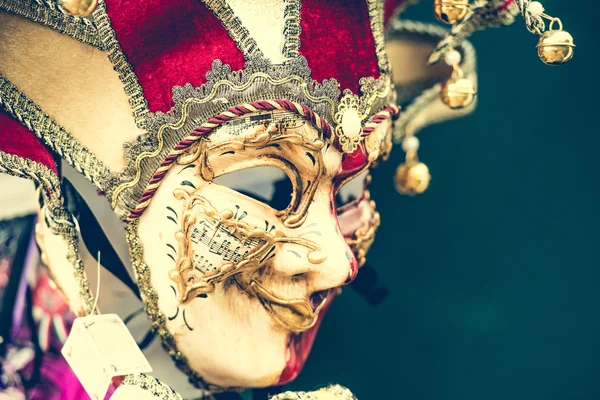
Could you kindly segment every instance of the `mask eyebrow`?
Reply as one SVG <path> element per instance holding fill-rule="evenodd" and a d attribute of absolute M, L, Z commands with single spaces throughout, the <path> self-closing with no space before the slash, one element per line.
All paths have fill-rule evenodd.
<path fill-rule="evenodd" d="M 197 189 L 195 185 L 189 181 L 185 180 L 181 182 L 181 185 L 185 186 L 189 186 L 193 188 L 193 189 Z"/>
<path fill-rule="evenodd" d="M 177 174 L 178 175 L 180 174 L 187 169 L 196 167 L 196 165 L 197 164 L 194 163 L 190 164 L 181 169 Z"/>

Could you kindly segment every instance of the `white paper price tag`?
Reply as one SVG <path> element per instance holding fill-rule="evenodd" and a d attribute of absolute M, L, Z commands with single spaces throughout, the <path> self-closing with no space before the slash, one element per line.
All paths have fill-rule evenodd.
<path fill-rule="evenodd" d="M 119 316 L 115 314 L 108 314 L 83 317 L 75 319 L 70 333 L 61 351 L 73 371 L 90 397 L 94 400 L 99 400 L 103 399 L 111 383 L 112 377 L 138 373 L 145 373 L 153 371 L 151 367 L 129 331 Z"/>

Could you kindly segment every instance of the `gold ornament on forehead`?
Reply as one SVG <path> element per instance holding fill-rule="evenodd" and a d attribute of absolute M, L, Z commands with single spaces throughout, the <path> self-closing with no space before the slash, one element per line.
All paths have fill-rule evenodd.
<path fill-rule="evenodd" d="M 337 111 L 333 117 L 337 125 L 335 129 L 335 133 L 339 140 L 340 145 L 344 153 L 353 153 L 364 138 L 362 136 L 362 121 L 367 117 L 359 111 L 359 97 L 349 91 L 345 91 L 343 96 L 340 101 Z"/>

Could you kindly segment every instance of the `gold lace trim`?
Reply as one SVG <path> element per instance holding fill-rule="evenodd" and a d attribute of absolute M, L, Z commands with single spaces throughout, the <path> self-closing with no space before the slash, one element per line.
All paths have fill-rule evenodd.
<path fill-rule="evenodd" d="M 19 121 L 77 170 L 100 189 L 104 191 L 110 174 L 106 166 L 93 154 L 53 119 L 43 112 L 41 108 L 16 88 L 9 80 L 0 75 L 0 103 L 12 117 Z"/>
<path fill-rule="evenodd" d="M 42 194 L 44 203 L 44 207 L 47 211 L 49 226 L 53 234 L 61 235 L 67 244 L 67 258 L 74 268 L 73 272 L 80 288 L 80 295 L 85 305 L 85 310 L 73 310 L 88 314 L 92 313 L 94 305 L 94 299 L 90 291 L 90 286 L 86 277 L 83 263 L 79 256 L 78 247 L 78 238 L 72 216 L 63 206 L 60 182 L 57 175 L 51 170 L 42 164 L 28 159 L 0 151 L 0 172 L 19 177 L 34 180 L 43 188 Z"/>
<path fill-rule="evenodd" d="M 156 397 L 162 400 L 183 400 L 182 396 L 177 393 L 171 387 L 155 378 L 144 374 L 137 374 L 133 375 L 128 375 L 122 380 L 122 385 L 135 386 L 142 388 L 142 389 L 151 392 Z"/>
<path fill-rule="evenodd" d="M 118 74 L 129 101 L 137 127 L 146 130 L 146 118 L 149 112 L 147 101 L 143 95 L 143 90 L 133 69 L 129 63 L 116 38 L 116 34 L 112 28 L 110 19 L 106 12 L 106 5 L 102 0 L 93 14 L 100 39 L 104 48 L 108 51 L 108 57 Z"/>
<path fill-rule="evenodd" d="M 384 11 L 384 0 L 367 0 L 368 11 L 371 24 L 371 28 L 374 40 L 377 59 L 378 59 L 378 66 L 381 74 L 390 74 L 391 69 L 390 64 L 385 47 Z"/>
<path fill-rule="evenodd" d="M 196 89 L 189 85 L 173 88 L 175 107 L 165 114 L 149 112 L 143 92 L 133 69 L 122 52 L 106 11 L 106 5 L 101 2 L 94 14 L 98 31 L 103 44 L 109 53 L 109 57 L 124 84 L 137 126 L 149 132 L 139 137 L 137 141 L 126 143 L 127 168 L 121 176 L 112 180 L 106 191 L 113 207 L 119 216 L 125 219 L 136 206 L 146 184 L 170 150 L 189 134 L 190 125 L 199 125 L 232 105 L 261 100 L 284 98 L 307 105 L 329 122 L 340 123 L 334 119 L 339 101 L 339 91 L 335 79 L 325 80 L 321 85 L 311 79 L 306 59 L 301 56 L 290 58 L 282 65 L 273 65 L 257 51 L 248 58 L 244 69 L 233 72 L 230 67 L 219 62 L 213 64 L 213 69 L 207 72 L 207 82 Z M 388 106 L 393 100 L 395 93 L 392 89 L 390 73 L 385 72 L 388 64 L 383 45 L 383 8 L 380 0 L 368 0 L 373 33 L 378 46 L 379 64 L 384 71 L 378 79 L 367 77 L 360 80 L 361 95 L 358 102 L 359 113 L 366 118 Z M 291 51 L 299 44 L 300 27 L 299 4 L 298 0 L 287 0 L 287 27 L 297 25 L 297 29 L 288 28 L 286 35 Z M 238 24 L 229 7 L 221 0 L 207 1 L 207 5 L 214 8 L 227 28 Z M 194 97 L 198 104 L 204 103 L 191 120 L 182 122 L 177 116 L 181 111 L 181 104 Z M 160 127 L 178 121 L 177 125 L 183 127 L 179 133 L 171 132 L 167 137 L 157 133 Z M 249 32 L 245 31 L 232 32 L 232 37 L 240 36 L 243 43 Z M 268 98 L 264 99 L 264 94 L 269 94 Z M 323 97 L 327 98 L 325 102 L 321 102 Z"/>
<path fill-rule="evenodd" d="M 335 396 L 335 399 L 340 400 L 357 400 L 350 390 L 340 385 L 332 385 L 314 392 L 295 392 L 289 391 L 281 393 L 270 398 L 270 400 L 319 400 L 321 397 L 316 394 L 322 392 L 329 393 Z"/>
<path fill-rule="evenodd" d="M 98 37 L 96 29 L 92 21 L 87 19 L 70 15 L 64 12 L 62 8 L 52 1 L 47 1 L 37 0 L 37 3 L 30 0 L 0 0 L 0 9 L 8 12 L 28 19 L 34 22 L 39 23 L 82 42 L 100 49 L 104 48 L 103 47 Z"/>
<path fill-rule="evenodd" d="M 225 0 L 201 0 L 213 13 L 221 22 L 228 32 L 230 36 L 236 43 L 239 49 L 243 52 L 246 59 L 255 56 L 263 56 L 262 52 L 255 41 L 252 37 L 249 32 L 226 2 Z"/>
<path fill-rule="evenodd" d="M 0 150 L 0 172 L 14 176 L 32 180 L 40 184 L 44 189 L 46 196 L 46 201 L 54 206 L 62 206 L 62 201 L 60 194 L 60 183 L 58 177 L 52 170 L 40 163 L 16 155 L 10 154 Z"/>
<path fill-rule="evenodd" d="M 310 107 L 319 116 L 331 120 L 331 114 L 335 110 L 339 92 L 336 82 L 331 81 L 320 84 L 310 79 L 303 56 L 282 65 L 271 65 L 265 58 L 249 59 L 244 70 L 232 72 L 230 67 L 217 60 L 213 62 L 212 68 L 207 74 L 208 81 L 197 89 L 189 85 L 173 88 L 175 106 L 167 113 L 150 113 L 148 117 L 148 134 L 142 139 L 127 144 L 126 151 L 128 166 L 123 176 L 122 183 L 109 194 L 113 207 L 122 218 L 127 218 L 132 210 L 137 206 L 147 184 L 170 152 L 176 146 L 195 128 L 203 124 L 210 118 L 225 111 L 233 105 L 249 103 L 264 99 L 256 98 L 256 93 L 269 93 L 272 99 L 286 98 Z M 302 88 L 296 91 L 291 89 Z"/>
<path fill-rule="evenodd" d="M 295 58 L 299 56 L 301 28 L 300 23 L 300 12 L 301 4 L 300 0 L 285 0 L 284 19 L 284 29 L 283 27 L 284 44 L 282 53 L 285 59 Z"/>

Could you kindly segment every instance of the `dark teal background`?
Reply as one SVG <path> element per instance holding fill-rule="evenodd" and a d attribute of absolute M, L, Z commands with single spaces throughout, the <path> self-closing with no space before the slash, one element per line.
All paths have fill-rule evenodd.
<path fill-rule="evenodd" d="M 600 217 L 598 195 L 600 134 L 597 123 L 600 113 L 596 102 L 599 95 L 597 54 L 600 24 L 597 2 L 542 1 L 549 13 L 560 17 L 577 42 L 575 59 L 561 67 L 544 66 L 536 55 L 537 37 L 527 31 L 521 17 L 510 27 L 476 33 L 472 40 L 478 52 L 480 105 L 474 115 L 421 131 L 420 159 L 429 165 L 433 177 L 429 191 L 412 199 L 395 193 L 392 176 L 404 153 L 397 147 L 389 161 L 374 171 L 372 194 L 382 215 L 382 224 L 368 259 L 390 290 L 390 296 L 379 306 L 371 307 L 349 287 L 335 302 L 323 324 L 307 366 L 291 388 L 304 391 L 333 381 L 351 388 L 361 400 L 390 399 L 433 400 L 600 400 L 600 277 L 598 255 Z M 406 15 L 431 21 L 431 3 L 427 0 Z"/>

